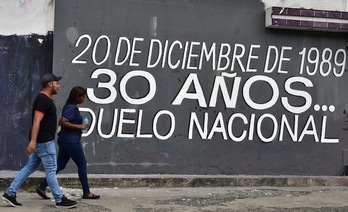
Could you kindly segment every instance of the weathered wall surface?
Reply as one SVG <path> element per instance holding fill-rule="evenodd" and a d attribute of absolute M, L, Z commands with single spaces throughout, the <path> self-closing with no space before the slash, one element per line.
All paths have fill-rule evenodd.
<path fill-rule="evenodd" d="M 33 34 L 46 35 L 49 31 L 53 31 L 54 19 L 54 0 L 2 0 L 0 3 L 0 15 L 1 19 L 0 26 L 0 35 L 28 35 Z"/>
<path fill-rule="evenodd" d="M 2 147 L 0 150 L 0 165 L 1 169 L 16 169 L 25 164 L 27 157 L 24 153 L 25 147 L 28 142 L 31 118 L 31 104 L 37 92 L 41 89 L 40 78 L 45 72 L 50 72 L 52 66 L 51 57 L 52 59 L 53 37 L 52 33 L 45 36 L 35 35 L 18 36 L 14 35 L 4 36 L 0 36 L 0 103 L 0 115 L 1 119 L 0 138 L 0 144 Z"/>
<path fill-rule="evenodd" d="M 216 1 L 127 1 L 123 0 L 99 2 L 62 0 L 55 3 L 55 18 L 53 72 L 64 76 L 61 93 L 54 97 L 60 111 L 71 88 L 77 84 L 88 88 L 88 100 L 81 107 L 82 113 L 92 121 L 91 128 L 83 140 L 90 173 L 134 173 L 215 174 L 271 174 L 338 175 L 345 160 L 346 133 L 342 128 L 345 120 L 347 80 L 346 71 L 346 34 L 342 33 L 265 29 L 264 9 L 273 6 L 346 11 L 346 1 L 336 1 L 329 4 L 325 1 Z M 53 35 L 48 32 L 53 30 L 53 1 L 20 1 L 15 3 L 7 0 L 0 3 L 0 11 L 9 6 L 14 9 L 16 16 L 4 13 L 8 22 L 0 27 L 0 46 L 5 52 L 0 52 L 1 92 L 2 103 L 0 112 L 6 125 L 0 132 L 0 142 L 4 148 L 0 150 L 0 169 L 18 169 L 25 163 L 26 157 L 23 152 L 26 145 L 29 126 L 31 101 L 40 87 L 38 80 L 43 73 L 51 70 Z M 66 171 L 76 171 L 71 164 Z M 32 23 L 41 19 L 41 26 Z M 10 19 L 16 20 L 17 25 L 13 24 Z"/>
<path fill-rule="evenodd" d="M 307 1 L 295 0 L 291 1 L 283 0 L 262 0 L 262 2 L 264 2 L 266 8 L 274 6 L 284 7 L 301 8 L 311 9 L 326 10 L 330 10 L 337 11 L 335 10 L 342 11 L 347 11 L 347 0 L 338 0 L 334 1 L 326 0 L 313 0 Z"/>
<path fill-rule="evenodd" d="M 0 169 L 17 170 L 26 163 L 27 157 L 24 152 L 28 139 L 31 116 L 31 104 L 37 92 L 41 89 L 40 78 L 44 73 L 52 71 L 53 35 L 53 23 L 54 1 L 42 0 L 22 0 L 18 1 L 6 0 L 0 1 L 0 102 L 0 120 L 1 124 L 0 133 Z"/>

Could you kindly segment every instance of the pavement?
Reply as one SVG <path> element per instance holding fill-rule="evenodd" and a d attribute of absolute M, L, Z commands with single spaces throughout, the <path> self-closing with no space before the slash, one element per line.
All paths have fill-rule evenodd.
<path fill-rule="evenodd" d="M 30 176 L 25 184 L 17 194 L 17 201 L 23 204 L 23 207 L 14 208 L 0 201 L 0 211 L 9 211 L 13 212 L 22 211 L 49 211 L 92 211 L 148 212 L 152 211 L 167 212 L 185 211 L 190 212 L 210 212 L 214 211 L 223 212 L 264 212 L 273 211 L 288 212 L 292 211 L 301 212 L 348 211 L 348 188 L 347 177 L 341 176 L 234 176 L 214 175 L 210 176 L 200 175 L 88 175 L 92 192 L 101 196 L 100 200 L 89 200 L 81 199 L 82 192 L 78 184 L 77 174 L 58 174 L 59 183 L 64 194 L 69 198 L 80 202 L 75 209 L 57 209 L 53 200 L 44 200 L 32 191 L 45 174 L 39 172 Z M 12 180 L 16 172 L 0 171 L 0 191 L 3 192 Z"/>

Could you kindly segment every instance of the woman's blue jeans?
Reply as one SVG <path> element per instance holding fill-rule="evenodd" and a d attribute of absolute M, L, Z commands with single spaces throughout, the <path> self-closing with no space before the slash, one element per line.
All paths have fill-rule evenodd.
<path fill-rule="evenodd" d="M 77 166 L 78 168 L 78 173 L 79 179 L 81 183 L 83 191 L 83 194 L 86 194 L 91 193 L 90 192 L 87 175 L 87 163 L 81 142 L 77 142 L 79 143 L 71 143 L 59 144 L 59 148 L 57 162 L 57 173 L 64 169 L 70 159 L 71 158 Z M 47 181 L 44 179 L 41 183 L 39 187 L 39 189 L 44 191 L 46 189 L 47 185 Z"/>
<path fill-rule="evenodd" d="M 33 172 L 36 171 L 40 164 L 42 162 L 46 175 L 46 179 L 51 190 L 54 198 L 56 202 L 60 202 L 63 195 L 61 191 L 57 180 L 56 173 L 56 167 L 57 169 L 56 160 L 56 151 L 55 144 L 54 140 L 44 143 L 38 143 L 34 152 L 30 155 L 27 163 L 17 174 L 10 186 L 6 191 L 7 194 L 11 196 L 15 196 L 20 187 Z"/>

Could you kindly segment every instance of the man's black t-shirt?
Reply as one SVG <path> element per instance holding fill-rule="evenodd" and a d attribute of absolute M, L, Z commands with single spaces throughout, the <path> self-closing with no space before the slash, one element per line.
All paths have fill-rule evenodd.
<path fill-rule="evenodd" d="M 40 126 L 37 139 L 37 143 L 43 143 L 54 140 L 57 126 L 57 122 L 56 107 L 52 99 L 46 95 L 42 93 L 39 93 L 34 101 L 33 105 L 32 114 L 32 123 L 34 116 L 35 112 L 38 112 L 43 114 L 44 115 L 42 121 L 40 122 Z M 30 137 L 31 135 L 31 130 L 30 132 Z"/>

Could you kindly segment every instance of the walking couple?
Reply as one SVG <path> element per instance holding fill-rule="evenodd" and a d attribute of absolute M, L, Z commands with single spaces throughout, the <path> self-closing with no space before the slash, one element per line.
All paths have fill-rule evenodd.
<path fill-rule="evenodd" d="M 44 199 L 51 199 L 46 195 L 45 188 L 49 186 L 55 201 L 56 207 L 71 208 L 76 206 L 77 202 L 64 196 L 60 189 L 57 179 L 56 173 L 64 169 L 70 158 L 74 161 L 78 168 L 78 174 L 83 190 L 83 199 L 97 199 L 101 197 L 90 192 L 88 183 L 86 166 L 87 162 L 82 148 L 81 139 L 82 130 L 86 129 L 88 125 L 82 123 L 82 118 L 78 110 L 77 105 L 83 103 L 86 95 L 86 90 L 78 85 L 72 89 L 62 112 L 62 116 L 59 121 L 59 125 L 61 126 L 61 130 L 58 135 L 58 144 L 59 148 L 58 155 L 56 159 L 56 150 L 54 141 L 57 127 L 56 105 L 51 97 L 59 92 L 60 86 L 59 81 L 63 77 L 58 77 L 50 73 L 43 75 L 41 81 L 43 88 L 34 101 L 32 111 L 32 127 L 30 133 L 30 141 L 26 149 L 26 153 L 29 157 L 26 165 L 19 171 L 9 187 L 1 198 L 15 208 L 23 205 L 16 200 L 16 195 L 20 187 L 26 180 L 39 166 L 42 162 L 46 175 L 46 177 L 35 191 Z"/>

